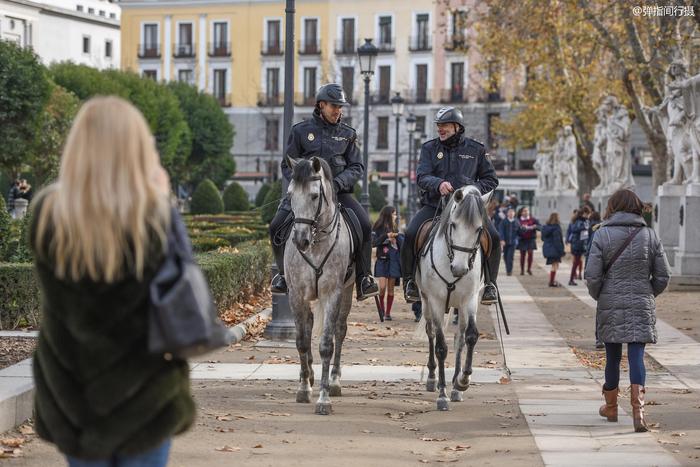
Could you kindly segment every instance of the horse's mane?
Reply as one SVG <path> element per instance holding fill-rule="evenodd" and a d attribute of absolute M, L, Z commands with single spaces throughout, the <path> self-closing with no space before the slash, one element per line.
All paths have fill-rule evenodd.
<path fill-rule="evenodd" d="M 458 203 L 453 215 L 456 218 L 463 218 L 473 226 L 476 227 L 483 225 L 485 220 L 486 212 L 479 189 L 474 186 L 470 186 L 465 189 L 464 197 L 462 201 Z M 450 221 L 450 216 L 447 214 L 452 212 L 452 209 L 456 202 L 453 193 L 440 218 L 438 234 L 444 232 Z"/>
<path fill-rule="evenodd" d="M 292 180 L 297 184 L 303 187 L 310 181 L 310 178 L 316 175 L 311 160 L 307 159 L 300 159 L 294 168 L 292 175 Z M 336 193 L 333 185 L 332 172 L 329 164 L 323 158 L 318 158 L 321 165 L 321 171 L 324 177 L 330 186 L 330 190 L 332 195 L 333 204 L 336 204 Z"/>

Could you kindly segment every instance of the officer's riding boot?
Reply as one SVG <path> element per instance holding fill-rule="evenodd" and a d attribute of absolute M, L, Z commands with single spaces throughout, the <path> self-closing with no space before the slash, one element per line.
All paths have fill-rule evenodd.
<path fill-rule="evenodd" d="M 362 248 L 357 251 L 355 256 L 356 266 L 356 292 L 357 300 L 361 301 L 379 294 L 379 287 L 374 277 L 370 272 L 371 266 L 371 256 L 372 250 L 371 241 L 366 241 L 362 243 Z"/>
<path fill-rule="evenodd" d="M 420 293 L 414 278 L 415 270 L 415 256 L 410 242 L 406 241 L 401 252 L 402 256 L 401 268 L 404 273 L 403 275 L 404 287 L 404 296 L 407 303 L 415 303 L 420 301 Z"/>
<path fill-rule="evenodd" d="M 491 248 L 491 252 L 489 256 L 486 260 L 489 266 L 486 272 L 486 283 L 483 295 L 482 296 L 481 303 L 485 305 L 489 305 L 497 303 L 498 299 L 497 292 L 495 284 L 497 279 L 499 266 L 500 266 L 501 250 L 500 241 Z"/>
<path fill-rule="evenodd" d="M 285 245 L 275 246 L 273 241 L 272 247 L 279 273 L 273 277 L 270 288 L 272 293 L 286 294 L 288 290 L 286 282 L 284 275 L 284 255 Z"/>

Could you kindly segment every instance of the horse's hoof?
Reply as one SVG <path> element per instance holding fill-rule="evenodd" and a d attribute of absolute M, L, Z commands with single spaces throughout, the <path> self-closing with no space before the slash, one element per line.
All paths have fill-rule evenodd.
<path fill-rule="evenodd" d="M 470 384 L 470 377 L 466 377 L 466 381 L 462 381 L 462 378 L 457 378 L 453 385 L 454 388 L 460 391 L 465 391 L 469 388 Z"/>
<path fill-rule="evenodd" d="M 426 382 L 426 391 L 431 392 L 435 392 L 436 390 L 436 379 L 432 378 L 428 378 Z"/>
<path fill-rule="evenodd" d="M 341 392 L 342 392 L 340 384 L 331 384 L 329 388 L 329 395 L 332 397 L 341 397 Z"/>
<path fill-rule="evenodd" d="M 449 404 L 447 398 L 443 397 L 437 399 L 437 409 L 440 411 L 448 411 L 449 409 Z"/>
<path fill-rule="evenodd" d="M 332 406 L 330 402 L 326 403 L 324 402 L 320 402 L 316 404 L 315 413 L 319 415 L 328 415 L 332 414 Z"/>
<path fill-rule="evenodd" d="M 450 401 L 453 402 L 462 402 L 463 400 L 462 392 L 460 390 L 454 389 L 451 392 Z"/>
<path fill-rule="evenodd" d="M 310 391 L 297 391 L 296 396 L 296 402 L 299 403 L 310 403 L 311 401 L 311 397 L 312 391 L 308 390 Z"/>

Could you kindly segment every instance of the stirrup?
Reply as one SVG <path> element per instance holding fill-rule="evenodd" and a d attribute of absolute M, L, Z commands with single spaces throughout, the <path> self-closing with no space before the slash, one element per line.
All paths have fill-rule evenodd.
<path fill-rule="evenodd" d="M 362 278 L 357 285 L 357 300 L 362 301 L 368 298 L 376 296 L 379 294 L 379 287 L 376 281 L 372 275 L 367 275 Z"/>
<path fill-rule="evenodd" d="M 404 295 L 406 302 L 411 303 L 415 303 L 420 301 L 420 296 L 419 291 L 417 285 L 413 279 L 408 279 L 405 284 L 404 289 Z"/>
<path fill-rule="evenodd" d="M 278 274 L 272 279 L 270 287 L 272 293 L 284 294 L 288 294 L 288 289 L 284 275 Z"/>
<path fill-rule="evenodd" d="M 491 305 L 497 303 L 498 300 L 497 291 L 494 285 L 489 283 L 485 285 L 484 292 L 481 299 L 481 304 L 486 305 Z"/>

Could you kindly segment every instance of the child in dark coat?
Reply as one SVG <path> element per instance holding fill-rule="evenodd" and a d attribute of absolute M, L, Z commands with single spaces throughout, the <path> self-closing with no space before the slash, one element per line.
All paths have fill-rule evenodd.
<path fill-rule="evenodd" d="M 502 249 L 506 266 L 506 272 L 508 276 L 512 275 L 514 254 L 518 241 L 518 235 L 520 228 L 520 223 L 515 217 L 515 211 L 511 207 L 507 212 L 507 217 L 500 222 L 498 229 L 501 240 Z"/>

